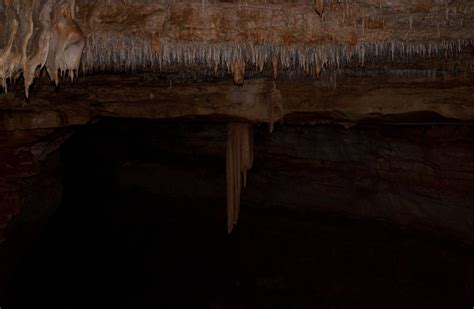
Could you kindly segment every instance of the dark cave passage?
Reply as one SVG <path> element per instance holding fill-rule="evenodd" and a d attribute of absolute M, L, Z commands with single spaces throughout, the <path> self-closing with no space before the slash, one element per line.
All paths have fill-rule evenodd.
<path fill-rule="evenodd" d="M 60 154 L 51 159 L 61 161 L 64 167 L 64 190 L 61 204 L 50 221 L 18 264 L 8 286 L 6 308 L 151 308 L 158 307 L 259 308 L 471 308 L 474 303 L 474 227 L 472 223 L 474 167 L 474 127 L 403 127 L 363 125 L 347 129 L 336 126 L 277 126 L 271 136 L 266 126 L 254 125 L 255 161 L 248 175 L 248 186 L 243 192 L 239 223 L 230 236 L 226 231 L 226 197 L 225 154 L 227 127 L 226 123 L 206 123 L 194 121 L 159 121 L 104 119 L 95 124 L 81 128 L 60 148 Z M 17 232 L 7 239 L 6 248 L 15 241 Z"/>

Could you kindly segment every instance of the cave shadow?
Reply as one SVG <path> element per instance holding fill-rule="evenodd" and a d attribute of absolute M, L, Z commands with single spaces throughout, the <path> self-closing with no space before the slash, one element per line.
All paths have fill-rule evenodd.
<path fill-rule="evenodd" d="M 284 209 L 268 209 L 244 200 L 239 224 L 231 235 L 226 234 L 225 193 L 225 161 L 226 123 L 213 124 L 177 121 L 105 120 L 94 125 L 83 127 L 61 148 L 65 168 L 64 200 L 31 253 L 22 260 L 10 288 L 7 308 L 71 308 L 94 307 L 111 308 L 172 307 L 244 308 L 249 307 L 290 308 L 376 308 L 465 307 L 472 303 L 471 284 L 468 272 L 472 266 L 472 253 L 420 236 L 331 215 Z M 260 161 L 256 153 L 254 176 L 269 172 L 259 170 Z M 257 142 L 263 138 L 266 127 L 256 127 Z M 176 187 L 184 192 L 175 195 Z"/>

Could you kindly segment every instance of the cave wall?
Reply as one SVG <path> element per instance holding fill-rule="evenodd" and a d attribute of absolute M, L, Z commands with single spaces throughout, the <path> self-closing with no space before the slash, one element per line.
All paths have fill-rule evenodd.
<path fill-rule="evenodd" d="M 55 210 L 52 204 L 63 201 L 32 256 L 23 259 L 10 286 L 9 304 L 43 304 L 54 307 L 75 306 L 82 307 L 99 297 L 101 304 L 136 307 L 137 303 L 171 304 L 211 304 L 233 308 L 232 302 L 265 305 L 319 304 L 323 307 L 352 304 L 378 308 L 390 298 L 393 308 L 413 304 L 422 307 L 440 304 L 444 307 L 469 304 L 472 300 L 473 276 L 472 247 L 459 246 L 455 240 L 472 243 L 472 161 L 472 127 L 448 126 L 441 127 L 360 125 L 348 128 L 331 125 L 308 126 L 294 125 L 276 125 L 270 136 L 267 125 L 254 125 L 255 162 L 248 174 L 248 187 L 243 191 L 241 214 L 238 225 L 229 236 L 226 227 L 226 163 L 227 123 L 195 121 L 159 121 L 123 119 L 103 119 L 93 124 L 77 128 L 73 136 L 39 162 L 39 174 L 22 180 L 23 211 L 10 225 L 7 241 L 0 247 L 0 303 L 7 279 L 16 263 L 11 246 L 34 229 L 34 224 Z"/>
<path fill-rule="evenodd" d="M 255 126 L 254 164 L 247 177 L 247 188 L 243 190 L 241 211 L 245 212 L 246 207 L 290 209 L 297 211 L 336 214 L 433 234 L 438 237 L 454 239 L 469 243 L 474 241 L 473 218 L 474 182 L 473 175 L 473 127 L 378 126 L 369 125 L 346 128 L 338 126 L 285 126 L 276 126 L 274 133 L 270 135 L 267 126 Z M 225 151 L 227 128 L 225 124 L 206 124 L 190 122 L 159 122 L 108 120 L 89 128 L 88 141 L 106 162 L 110 172 L 105 180 L 94 180 L 118 191 L 138 189 L 169 197 L 175 196 L 203 200 L 220 200 L 225 209 Z"/>
<path fill-rule="evenodd" d="M 64 169 L 62 156 L 59 150 L 45 155 L 41 160 L 35 161 L 35 169 L 33 173 L 26 175 L 15 174 L 20 177 L 11 189 L 10 196 L 16 196 L 15 199 L 5 200 L 6 193 L 2 192 L 0 200 L 0 212 L 3 216 L 11 214 L 11 219 L 4 221 L 4 225 L 1 230 L 0 271 L 0 300 L 3 305 L 6 298 L 7 288 L 15 274 L 16 269 L 26 255 L 30 253 L 40 239 L 62 201 L 64 188 L 63 183 Z"/>
<path fill-rule="evenodd" d="M 338 127 L 325 126 L 311 128 L 303 127 L 283 127 L 270 137 L 264 136 L 256 140 L 256 152 L 260 154 L 255 165 L 256 178 L 249 180 L 248 200 L 270 206 L 282 206 L 340 213 L 360 218 L 392 223 L 405 227 L 431 231 L 441 235 L 445 233 L 450 236 L 463 238 L 462 234 L 471 239 L 474 231 L 473 186 L 472 170 L 474 159 L 471 149 L 474 141 L 471 137 L 473 128 L 441 127 L 421 127 L 359 126 L 349 129 Z"/>

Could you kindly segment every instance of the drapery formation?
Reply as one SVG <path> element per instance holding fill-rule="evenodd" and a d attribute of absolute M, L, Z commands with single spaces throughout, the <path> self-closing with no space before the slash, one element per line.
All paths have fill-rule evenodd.
<path fill-rule="evenodd" d="M 227 221 L 228 233 L 231 233 L 238 220 L 240 208 L 240 197 L 242 185 L 246 186 L 246 172 L 252 167 L 253 161 L 253 136 L 252 125 L 247 123 L 232 122 L 234 123 L 229 123 L 228 130 L 227 152 L 226 161 L 227 187 Z"/>
<path fill-rule="evenodd" d="M 68 74 L 69 78 L 73 79 L 77 71 L 85 43 L 85 38 L 75 19 L 76 6 L 74 0 L 42 0 L 20 1 L 0 0 L 0 85 L 7 91 L 7 79 L 16 80 L 23 73 L 26 97 L 28 97 L 28 91 L 37 73 L 38 68 L 46 67 L 50 78 L 54 80 L 57 86 L 61 75 Z"/>

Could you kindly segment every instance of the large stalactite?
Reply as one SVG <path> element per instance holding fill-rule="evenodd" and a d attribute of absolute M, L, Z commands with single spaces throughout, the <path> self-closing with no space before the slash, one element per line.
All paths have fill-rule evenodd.
<path fill-rule="evenodd" d="M 252 125 L 248 123 L 231 122 L 228 127 L 227 155 L 226 160 L 227 190 L 227 220 L 228 233 L 231 233 L 239 218 L 240 206 L 240 197 L 242 186 L 246 186 L 247 171 L 252 167 L 253 161 L 253 140 Z"/>

